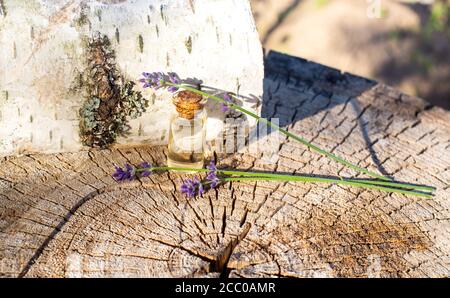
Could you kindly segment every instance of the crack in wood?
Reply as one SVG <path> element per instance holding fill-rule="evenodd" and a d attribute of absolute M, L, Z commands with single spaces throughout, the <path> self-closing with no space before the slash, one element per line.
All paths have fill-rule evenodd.
<path fill-rule="evenodd" d="M 237 245 L 245 238 L 249 231 L 251 227 L 251 223 L 246 223 L 243 228 L 242 232 L 230 242 L 211 264 L 210 268 L 211 272 L 219 272 L 221 278 L 226 278 L 229 274 L 231 269 L 227 267 L 232 254 Z"/>

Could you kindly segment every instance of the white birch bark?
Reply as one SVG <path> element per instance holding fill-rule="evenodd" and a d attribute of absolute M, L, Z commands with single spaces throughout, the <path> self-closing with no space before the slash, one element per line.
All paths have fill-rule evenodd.
<path fill-rule="evenodd" d="M 253 100 L 262 96 L 263 56 L 248 1 L 238 0 L 97 0 L 76 1 L 72 0 L 0 0 L 0 156 L 28 152 L 56 152 L 81 150 L 84 146 L 80 137 L 80 109 L 89 97 L 83 87 L 89 62 L 87 57 L 96 36 L 106 36 L 115 55 L 113 61 L 118 75 L 136 83 L 143 71 L 175 71 L 182 77 L 194 77 L 203 80 L 205 84 L 254 98 L 244 101 L 243 106 L 258 109 Z M 143 143 L 160 144 L 166 141 L 169 115 L 173 110 L 168 93 L 144 90 L 137 84 L 133 90 L 140 91 L 148 101 L 146 112 L 140 117 L 129 121 L 130 129 L 128 137 L 118 137 L 117 143 Z M 209 108 L 208 138 L 212 139 L 219 133 L 224 116 L 216 106 Z"/>

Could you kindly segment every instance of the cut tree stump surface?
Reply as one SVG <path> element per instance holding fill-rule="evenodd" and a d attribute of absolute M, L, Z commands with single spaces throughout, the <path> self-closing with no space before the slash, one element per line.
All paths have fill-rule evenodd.
<path fill-rule="evenodd" d="M 235 182 L 224 185 L 200 198 L 186 199 L 177 191 L 184 175 L 172 173 L 155 174 L 137 181 L 118 184 L 110 177 L 115 164 L 150 162 L 154 164 L 165 164 L 166 152 L 164 147 L 138 147 L 48 155 L 40 154 L 3 158 L 0 162 L 0 240 L 1 276 L 48 277 L 94 276 L 197 277 L 205 276 L 254 277 L 362 276 L 443 277 L 450 275 L 449 199 L 450 195 L 450 112 L 427 105 L 422 99 L 409 96 L 387 86 L 300 59 L 272 52 L 266 55 L 266 71 L 263 116 L 279 118 L 282 126 L 355 163 L 392 176 L 401 181 L 437 186 L 436 197 L 428 199 L 337 185 L 302 183 L 256 182 Z M 259 156 L 244 152 L 227 156 L 220 160 L 220 166 L 257 170 L 351 176 L 355 173 L 309 150 L 295 141 L 283 139 L 277 163 L 265 163 Z"/>

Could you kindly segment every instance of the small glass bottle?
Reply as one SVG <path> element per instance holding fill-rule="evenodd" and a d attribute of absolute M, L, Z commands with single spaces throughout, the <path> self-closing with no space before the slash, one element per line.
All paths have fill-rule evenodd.
<path fill-rule="evenodd" d="M 170 121 L 168 151 L 168 160 L 167 162 L 169 167 L 176 167 L 193 168 L 198 169 L 203 168 L 204 162 L 204 146 L 206 134 L 206 112 L 204 109 L 204 102 L 202 96 L 190 91 L 181 91 L 174 95 L 173 100 L 177 112 L 172 117 Z"/>

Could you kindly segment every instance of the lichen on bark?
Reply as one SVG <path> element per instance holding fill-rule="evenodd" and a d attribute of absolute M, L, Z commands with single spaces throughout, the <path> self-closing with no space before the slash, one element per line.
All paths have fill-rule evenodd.
<path fill-rule="evenodd" d="M 87 59 L 87 66 L 82 74 L 81 81 L 81 86 L 84 90 L 86 100 L 80 109 L 80 135 L 82 143 L 87 146 L 104 148 L 114 143 L 119 135 L 125 135 L 129 129 L 127 122 L 129 118 L 137 118 L 145 112 L 148 102 L 140 92 L 133 90 L 135 83 L 125 79 L 118 70 L 115 64 L 115 55 L 110 42 L 106 35 L 99 35 L 87 41 L 86 49 Z"/>

